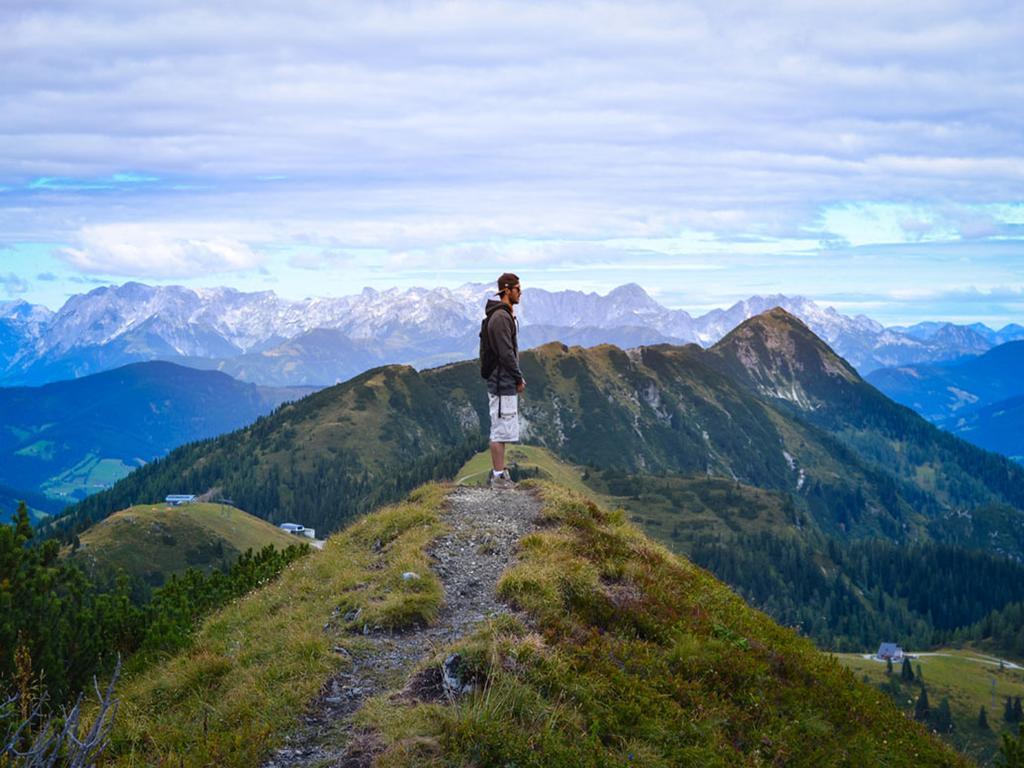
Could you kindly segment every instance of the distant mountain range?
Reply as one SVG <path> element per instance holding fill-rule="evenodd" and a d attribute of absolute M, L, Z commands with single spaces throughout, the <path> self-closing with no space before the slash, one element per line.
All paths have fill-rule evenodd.
<path fill-rule="evenodd" d="M 908 365 L 876 370 L 867 376 L 868 381 L 894 400 L 910 407 L 932 422 L 981 447 L 1024 461 L 1024 341 L 1012 341 L 993 348 L 979 356 L 944 363 Z"/>
<path fill-rule="evenodd" d="M 0 388 L 0 485 L 12 486 L 7 495 L 13 500 L 22 498 L 39 511 L 54 511 L 52 506 L 39 503 L 37 494 L 44 494 L 54 500 L 53 505 L 67 504 L 114 483 L 135 468 L 163 455 L 179 445 L 226 432 L 248 424 L 286 401 L 295 400 L 309 393 L 311 388 L 271 388 L 240 382 L 220 372 L 201 371 L 164 362 L 136 363 L 110 371 L 38 387 Z"/>
<path fill-rule="evenodd" d="M 744 322 L 712 347 L 656 345 L 624 351 L 608 345 L 586 349 L 551 343 L 522 354 L 522 367 L 529 383 L 521 411 L 524 437 L 576 463 L 606 470 L 724 477 L 791 496 L 794 524 L 802 519 L 828 535 L 856 538 L 879 536 L 898 541 L 925 539 L 973 546 L 1024 557 L 1024 469 L 943 432 L 881 394 L 786 310 L 775 309 Z M 129 475 L 110 490 L 84 500 L 63 526 L 85 526 L 132 502 L 156 498 L 174 490 L 196 494 L 216 486 L 254 514 L 276 522 L 293 518 L 328 534 L 359 514 L 431 477 L 448 477 L 485 443 L 486 403 L 474 361 L 418 372 L 407 366 L 385 366 L 311 395 L 238 432 L 182 447 Z"/>
<path fill-rule="evenodd" d="M 134 362 L 162 359 L 198 368 L 219 370 L 243 380 L 266 385 L 330 385 L 382 364 L 401 363 L 423 368 L 476 356 L 478 324 L 490 286 L 469 283 L 456 289 L 440 288 L 378 291 L 368 288 L 352 296 L 287 301 L 270 292 L 246 293 L 227 288 L 193 290 L 177 286 L 157 287 L 128 282 L 73 296 L 56 312 L 22 302 L 0 303 L 0 385 L 35 385 L 87 375 Z M 607 342 L 623 348 L 659 343 L 712 345 L 746 319 L 779 305 L 801 320 L 863 374 L 881 367 L 951 359 L 978 354 L 1007 341 L 1024 338 L 1024 327 L 1015 324 L 996 331 L 979 324 L 922 323 L 908 328 L 886 328 L 862 315 L 852 318 L 803 297 L 757 296 L 698 317 L 662 306 L 634 283 L 604 295 L 526 288 L 519 310 L 522 349 L 553 341 L 587 346 Z"/>

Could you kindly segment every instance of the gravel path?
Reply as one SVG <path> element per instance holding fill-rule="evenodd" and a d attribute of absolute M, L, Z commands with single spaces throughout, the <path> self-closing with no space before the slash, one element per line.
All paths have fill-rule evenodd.
<path fill-rule="evenodd" d="M 401 688 L 407 683 L 410 671 L 420 662 L 463 635 L 484 618 L 510 611 L 495 595 L 496 582 L 509 563 L 522 536 L 533 529 L 542 504 L 530 493 L 519 490 L 495 491 L 458 486 L 449 496 L 442 518 L 451 530 L 434 542 L 428 550 L 445 591 L 445 602 L 436 624 L 396 634 L 374 633 L 364 636 L 362 646 L 351 654 L 341 651 L 352 660 L 351 666 L 324 682 L 320 695 L 303 714 L 302 724 L 264 764 L 263 768 L 323 767 L 366 768 L 380 747 L 372 734 L 355 732 L 351 725 L 352 717 L 364 700 L 383 691 Z"/>

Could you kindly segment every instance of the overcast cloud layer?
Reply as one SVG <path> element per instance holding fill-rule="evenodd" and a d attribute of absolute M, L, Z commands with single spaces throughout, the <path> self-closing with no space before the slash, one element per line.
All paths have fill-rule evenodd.
<path fill-rule="evenodd" d="M 603 290 L 634 279 L 669 304 L 697 310 L 756 292 L 800 293 L 893 320 L 925 315 L 1002 320 L 1021 313 L 1024 266 L 1024 4 L 976 2 L 777 4 L 428 3 L 250 2 L 233 15 L 204 2 L 7 2 L 0 7 L 0 291 L 53 302 L 88 280 L 142 279 L 274 288 L 289 296 L 353 292 L 363 286 L 459 284 L 515 268 L 535 285 Z"/>

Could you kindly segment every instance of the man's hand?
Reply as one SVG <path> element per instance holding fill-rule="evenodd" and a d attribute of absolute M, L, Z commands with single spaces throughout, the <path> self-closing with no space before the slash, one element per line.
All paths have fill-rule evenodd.
<path fill-rule="evenodd" d="M 517 393 L 521 393 L 524 391 L 526 384 L 525 379 L 520 379 L 516 385 L 516 389 Z"/>

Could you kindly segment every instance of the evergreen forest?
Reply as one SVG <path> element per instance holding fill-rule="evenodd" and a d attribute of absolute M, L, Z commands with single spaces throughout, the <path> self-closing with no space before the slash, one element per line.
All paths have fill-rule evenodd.
<path fill-rule="evenodd" d="M 37 541 L 25 505 L 21 504 L 10 525 L 0 525 L 0 693 L 5 700 L 17 694 L 22 707 L 6 714 L 15 717 L 42 701 L 51 712 L 69 703 L 82 691 L 91 690 L 94 676 L 101 677 L 111 672 L 119 655 L 125 661 L 124 670 L 137 670 L 184 646 L 198 623 L 207 614 L 275 578 L 287 564 L 309 552 L 308 544 L 296 544 L 279 551 L 270 544 L 258 552 L 246 551 L 228 568 L 214 570 L 208 575 L 191 568 L 182 577 L 174 576 L 141 605 L 132 599 L 134 585 L 123 572 L 108 585 L 96 585 L 78 566 L 60 559 L 58 540 Z M 0 733 L 11 723 L 0 722 Z"/>

